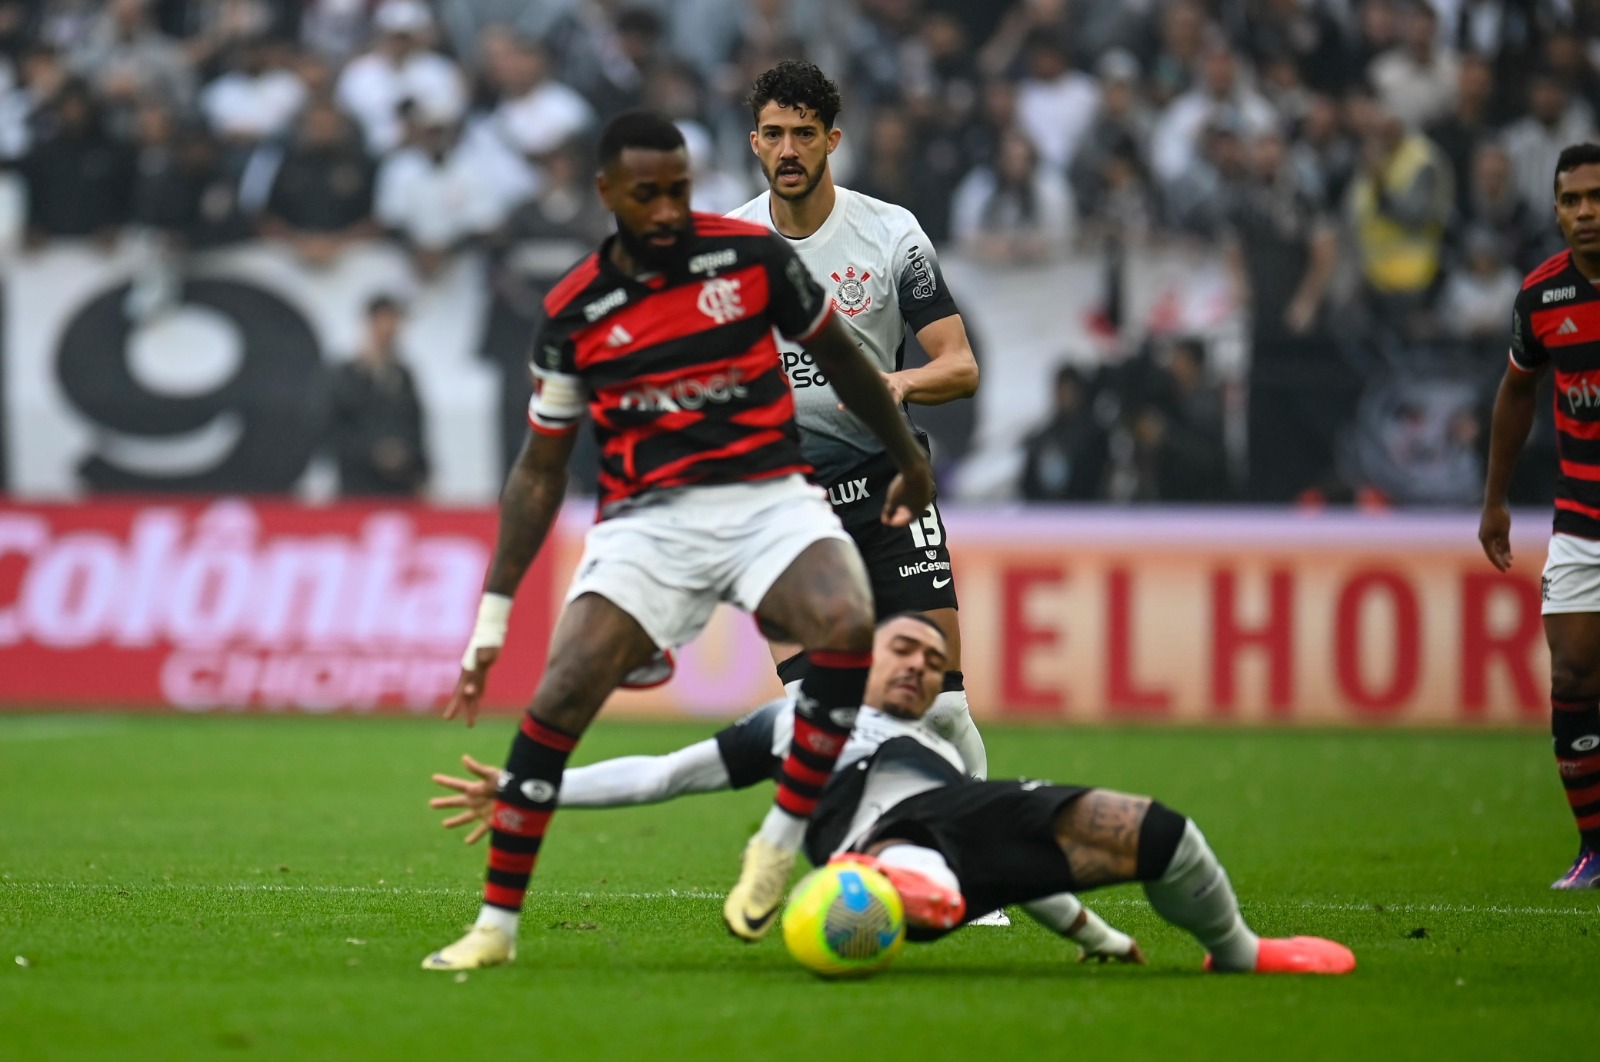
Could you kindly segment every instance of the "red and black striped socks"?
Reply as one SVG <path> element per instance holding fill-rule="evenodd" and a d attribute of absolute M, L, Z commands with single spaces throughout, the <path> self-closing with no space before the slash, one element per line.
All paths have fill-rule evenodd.
<path fill-rule="evenodd" d="M 578 739 L 524 714 L 519 731 L 514 739 L 492 813 L 487 876 L 484 889 L 484 905 L 515 915 L 523 906 L 524 897 L 550 819 L 555 809 L 565 764 Z"/>
<path fill-rule="evenodd" d="M 855 717 L 863 698 L 872 653 L 868 651 L 815 650 L 809 653 L 807 667 L 796 698 L 794 732 L 787 755 L 779 771 L 776 804 L 799 827 L 769 830 L 769 826 L 781 826 L 770 813 L 761 833 L 780 832 L 784 837 L 768 836 L 769 840 L 789 848 L 798 847 L 806 819 L 810 818 L 854 725 Z"/>
<path fill-rule="evenodd" d="M 1552 731 L 1557 765 L 1568 802 L 1584 845 L 1600 851 L 1600 700 L 1565 700 L 1552 697 Z"/>

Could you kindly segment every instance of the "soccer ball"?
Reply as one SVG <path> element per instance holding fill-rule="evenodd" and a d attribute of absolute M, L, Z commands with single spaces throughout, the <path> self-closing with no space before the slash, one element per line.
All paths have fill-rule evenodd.
<path fill-rule="evenodd" d="M 867 977 L 885 968 L 901 951 L 906 936 L 902 899 L 888 879 L 878 871 L 858 864 L 838 863 L 817 868 L 804 877 L 792 891 L 781 922 L 785 944 L 796 961 L 823 978 Z"/>

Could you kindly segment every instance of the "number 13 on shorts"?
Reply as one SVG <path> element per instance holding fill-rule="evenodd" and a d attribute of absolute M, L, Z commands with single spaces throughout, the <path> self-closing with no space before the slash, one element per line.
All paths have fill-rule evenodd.
<path fill-rule="evenodd" d="M 934 504 L 930 504 L 921 518 L 912 522 L 908 527 L 917 548 L 935 547 L 941 544 L 943 537 L 937 512 Z"/>

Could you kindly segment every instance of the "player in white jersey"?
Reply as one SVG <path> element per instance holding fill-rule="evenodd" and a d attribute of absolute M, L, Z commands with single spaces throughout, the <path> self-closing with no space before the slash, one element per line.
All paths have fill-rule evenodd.
<path fill-rule="evenodd" d="M 908 210 L 835 185 L 827 160 L 843 135 L 834 123 L 841 106 L 838 89 L 814 64 L 785 60 L 756 79 L 748 99 L 755 125 L 750 140 L 770 189 L 728 216 L 766 226 L 784 237 L 832 299 L 836 312 L 901 404 L 935 405 L 972 396 L 978 386 L 979 369 L 958 309 L 942 277 L 931 242 Z M 908 610 L 928 615 L 948 634 L 952 658 L 945 685 L 930 714 L 933 727 L 956 744 L 976 778 L 988 773 L 984 745 L 971 719 L 962 679 L 956 593 L 944 525 L 934 503 L 906 529 L 877 525 L 873 504 L 891 480 L 894 465 L 862 421 L 844 409 L 825 375 L 795 343 L 778 342 L 794 396 L 803 452 L 867 565 L 879 618 Z M 804 659 L 797 646 L 773 646 L 779 673 L 787 688 L 800 677 Z M 904 344 L 909 329 L 930 358 L 925 366 L 904 368 Z"/>
<path fill-rule="evenodd" d="M 1242 920 L 1229 879 L 1194 823 L 1154 800 L 1108 790 L 1037 782 L 980 782 L 969 780 L 957 749 L 922 724 L 942 683 L 947 643 L 941 630 L 920 614 L 908 613 L 882 621 L 875 635 L 866 699 L 853 732 L 807 831 L 806 848 L 814 863 L 840 859 L 867 862 L 884 871 L 906 899 L 912 939 L 934 939 L 961 923 L 963 912 L 1016 902 L 1044 925 L 1081 944 L 1084 957 L 1144 962 L 1137 944 L 1084 909 L 1073 891 L 1131 881 L 1142 882 L 1153 907 L 1167 920 L 1190 931 L 1209 953 L 1208 968 L 1220 971 L 1342 973 L 1354 968 L 1354 957 L 1341 945 L 1318 938 L 1259 939 Z M 559 797 L 561 807 L 599 807 L 664 800 L 679 794 L 737 787 L 771 775 L 787 748 L 780 700 L 760 709 L 715 737 L 663 757 L 630 757 L 567 770 Z M 464 809 L 443 823 L 453 827 L 487 819 L 499 771 L 466 758 L 477 780 L 433 776 L 458 795 L 431 800 L 435 808 Z M 467 836 L 470 843 L 487 828 L 481 825 Z"/>

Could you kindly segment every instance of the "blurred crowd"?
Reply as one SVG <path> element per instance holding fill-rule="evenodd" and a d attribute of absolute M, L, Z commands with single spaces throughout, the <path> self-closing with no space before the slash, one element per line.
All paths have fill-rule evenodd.
<path fill-rule="evenodd" d="M 1018 495 L 1038 499 L 1466 503 L 1479 491 L 1486 410 L 1521 274 L 1561 247 L 1551 215 L 1551 171 L 1562 146 L 1593 138 L 1600 97 L 1600 0 L 512 0 L 0 0 L 0 156 L 18 244 L 66 237 L 142 241 L 156 266 L 141 272 L 127 302 L 130 315 L 153 314 L 175 297 L 186 252 L 262 236 L 287 243 L 310 268 L 333 260 L 352 242 L 384 237 L 404 247 L 422 284 L 469 246 L 488 255 L 494 300 L 487 347 L 505 367 L 507 440 L 521 429 L 524 337 L 546 283 L 609 227 L 588 183 L 591 138 L 609 114 L 647 104 L 681 122 L 696 174 L 696 207 L 725 212 L 758 191 L 742 97 L 754 76 L 783 57 L 811 58 L 841 84 L 850 134 L 834 163 L 843 184 L 913 209 L 935 243 L 995 267 L 1020 270 L 1072 252 L 1118 257 L 1142 246 L 1193 240 L 1227 257 L 1247 308 L 1248 372 L 1228 387 L 1211 368 L 1204 341 L 1168 340 L 1125 351 L 1112 366 L 1066 366 L 1056 379 L 1057 412 L 1031 437 Z"/>

